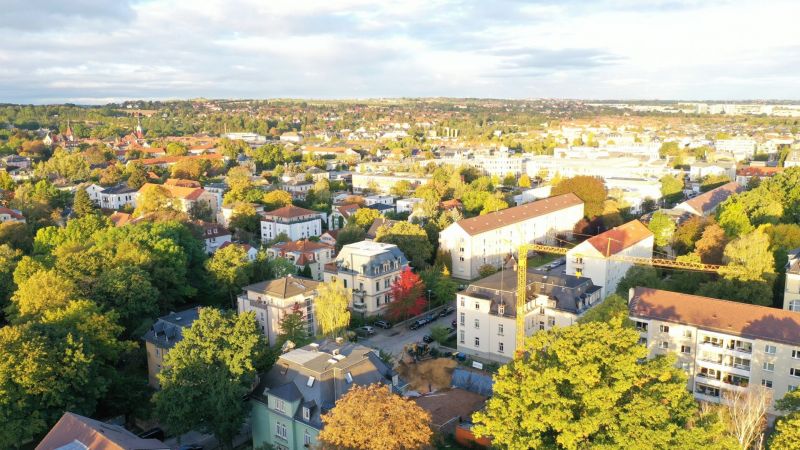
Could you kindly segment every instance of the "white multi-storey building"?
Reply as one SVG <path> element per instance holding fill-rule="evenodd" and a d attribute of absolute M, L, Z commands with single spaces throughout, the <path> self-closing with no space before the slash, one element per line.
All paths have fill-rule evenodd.
<path fill-rule="evenodd" d="M 398 213 L 413 213 L 416 205 L 422 203 L 424 199 L 418 198 L 411 197 L 413 198 L 398 199 L 396 202 L 396 208 Z"/>
<path fill-rule="evenodd" d="M 516 270 L 504 270 L 472 283 L 464 290 L 457 294 L 457 347 L 460 352 L 500 362 L 509 362 L 516 349 L 516 303 L 517 275 Z M 538 331 L 574 324 L 579 317 L 589 309 L 601 302 L 600 287 L 594 285 L 590 279 L 566 275 L 551 275 L 546 272 L 530 269 L 527 275 L 528 301 L 524 308 L 525 335 L 529 336 Z"/>
<path fill-rule="evenodd" d="M 478 276 L 478 269 L 484 265 L 500 266 L 507 255 L 515 253 L 519 245 L 523 243 L 541 242 L 554 243 L 557 234 L 570 236 L 574 227 L 584 217 L 584 204 L 574 193 L 568 193 L 476 217 L 465 219 L 452 224 L 441 232 L 439 240 L 441 250 L 449 252 L 452 259 L 452 273 L 455 278 L 472 279 Z"/>
<path fill-rule="evenodd" d="M 370 316 L 383 313 L 392 299 L 391 292 L 392 284 L 408 266 L 408 259 L 396 245 L 369 241 L 363 241 L 343 246 L 335 261 L 326 265 L 324 269 L 324 279 L 326 283 L 335 282 L 352 291 L 351 310 Z"/>
<path fill-rule="evenodd" d="M 365 206 L 382 205 L 394 205 L 394 197 L 390 195 L 373 195 L 364 197 Z"/>
<path fill-rule="evenodd" d="M 290 240 L 299 240 L 321 235 L 322 229 L 322 213 L 302 208 L 292 205 L 288 205 L 272 211 L 260 213 L 261 217 L 261 236 L 262 242 L 268 242 L 274 239 L 282 233 L 286 234 Z"/>
<path fill-rule="evenodd" d="M 779 400 L 788 392 L 800 387 L 800 314 L 780 309 L 654 289 L 638 287 L 629 291 L 629 314 L 641 336 L 641 342 L 647 346 L 651 356 L 673 352 L 678 356 L 678 364 L 689 374 L 689 386 L 697 399 L 712 402 L 721 402 L 729 393 L 744 392 L 753 387 L 762 387 L 771 392 L 773 400 Z M 778 414 L 772 407 L 769 413 Z"/>
<path fill-rule="evenodd" d="M 489 175 L 502 178 L 510 174 L 518 176 L 525 172 L 526 164 L 526 159 L 519 156 L 510 155 L 506 151 L 495 155 L 481 155 L 476 157 L 470 164 L 481 169 Z"/>
<path fill-rule="evenodd" d="M 566 263 L 566 274 L 591 278 L 594 284 L 602 287 L 602 297 L 614 293 L 619 282 L 634 264 L 616 258 L 622 256 L 652 258 L 654 239 L 653 233 L 638 220 L 634 220 L 590 238 L 574 247 L 567 252 Z"/>
<path fill-rule="evenodd" d="M 788 257 L 788 261 L 786 265 L 786 276 L 784 292 L 783 308 L 790 311 L 800 312 L 800 248 L 790 251 Z"/>
<path fill-rule="evenodd" d="M 239 314 L 250 311 L 254 311 L 260 330 L 268 339 L 270 345 L 274 345 L 281 331 L 280 322 L 287 314 L 291 314 L 295 311 L 300 311 L 306 323 L 309 336 L 314 336 L 319 328 L 314 317 L 314 299 L 316 298 L 319 282 L 290 275 L 279 279 L 264 281 L 243 287 L 243 293 L 237 297 L 237 309 Z"/>
<path fill-rule="evenodd" d="M 87 187 L 86 191 L 92 201 L 100 208 L 114 210 L 119 210 L 128 207 L 133 208 L 135 205 L 135 197 L 138 190 L 129 187 L 126 183 L 121 183 L 110 187 L 104 187 L 97 184 L 92 184 Z"/>
<path fill-rule="evenodd" d="M 714 142 L 717 153 L 726 153 L 734 157 L 738 161 L 745 160 L 753 157 L 758 144 L 753 139 L 738 138 L 740 139 L 730 139 L 718 140 Z"/>

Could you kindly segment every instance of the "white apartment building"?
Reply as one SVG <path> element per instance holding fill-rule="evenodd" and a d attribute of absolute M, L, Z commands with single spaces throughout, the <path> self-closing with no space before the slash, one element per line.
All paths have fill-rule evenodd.
<path fill-rule="evenodd" d="M 383 313 L 392 299 L 391 294 L 391 285 L 408 266 L 408 260 L 396 245 L 369 241 L 364 241 L 343 246 L 335 261 L 326 265 L 324 269 L 324 282 L 329 283 L 341 283 L 346 288 L 352 291 L 351 309 L 366 316 L 372 316 Z"/>
<path fill-rule="evenodd" d="M 504 363 L 512 358 L 516 349 L 516 300 L 517 274 L 515 269 L 502 271 L 472 283 L 463 291 L 457 293 L 457 349 L 461 352 Z M 589 309 L 601 302 L 600 287 L 594 285 L 590 279 L 566 275 L 550 275 L 545 271 L 530 269 L 527 274 L 528 300 L 524 308 L 525 335 L 529 336 L 538 331 L 571 325 Z"/>
<path fill-rule="evenodd" d="M 752 387 L 763 387 L 770 391 L 774 400 L 780 399 L 788 392 L 800 387 L 800 314 L 780 309 L 640 287 L 629 292 L 629 307 L 630 317 L 641 334 L 641 342 L 647 346 L 651 356 L 672 352 L 678 356 L 678 363 L 689 375 L 689 387 L 697 399 L 710 402 L 724 401 L 726 394 L 737 391 L 742 392 Z M 778 414 L 772 407 L 769 413 Z"/>
<path fill-rule="evenodd" d="M 592 237 L 574 247 L 567 252 L 566 259 L 566 274 L 590 278 L 595 285 L 602 287 L 602 298 L 615 292 L 619 282 L 634 263 L 615 259 L 621 257 L 631 257 L 652 258 L 654 241 L 654 235 L 647 227 L 637 220 L 629 222 Z"/>
<path fill-rule="evenodd" d="M 259 328 L 269 341 L 269 345 L 274 345 L 281 332 L 280 323 L 284 316 L 298 309 L 302 312 L 306 323 L 309 336 L 314 336 L 319 329 L 314 317 L 314 300 L 317 294 L 317 288 L 320 282 L 290 275 L 279 279 L 260 282 L 244 287 L 242 293 L 237 298 L 237 309 L 239 314 L 250 311 L 254 311 Z"/>
<path fill-rule="evenodd" d="M 411 174 L 387 174 L 365 173 L 354 172 L 352 175 L 352 181 L 353 193 L 361 193 L 368 190 L 375 190 L 381 193 L 388 194 L 398 181 L 408 181 L 413 189 L 426 183 L 431 178 L 418 176 Z"/>
<path fill-rule="evenodd" d="M 279 234 L 284 233 L 288 236 L 290 240 L 298 240 L 320 235 L 322 231 L 322 213 L 302 208 L 292 205 L 288 205 L 272 211 L 260 213 L 261 217 L 261 240 L 265 243 L 276 238 Z"/>
<path fill-rule="evenodd" d="M 365 206 L 370 206 L 382 204 L 383 205 L 394 205 L 394 197 L 390 195 L 373 195 L 364 197 Z"/>
<path fill-rule="evenodd" d="M 736 165 L 734 162 L 722 161 L 717 162 L 697 162 L 691 165 L 689 175 L 691 180 L 696 181 L 700 181 L 702 178 L 710 176 L 726 176 L 732 180 L 736 177 Z"/>
<path fill-rule="evenodd" d="M 413 198 L 398 199 L 396 202 L 396 209 L 398 213 L 413 213 L 414 209 L 416 205 L 421 203 L 424 201 L 420 198 L 416 198 L 412 197 Z"/>
<path fill-rule="evenodd" d="M 472 165 L 481 169 L 489 175 L 501 177 L 501 179 L 509 174 L 513 174 L 515 176 L 519 176 L 525 172 L 526 164 L 526 159 L 520 156 L 509 155 L 506 151 L 495 155 L 482 155 L 476 156 L 474 160 L 468 162 Z"/>
<path fill-rule="evenodd" d="M 475 279 L 478 275 L 478 269 L 485 264 L 500 267 L 504 258 L 508 255 L 516 253 L 519 245 L 523 243 L 541 242 L 553 243 L 557 234 L 571 236 L 574 225 L 584 217 L 584 204 L 574 193 L 568 193 L 476 217 L 461 220 L 442 230 L 439 237 L 440 249 L 450 253 L 452 260 L 452 273 L 454 277 L 465 279 Z"/>
<path fill-rule="evenodd" d="M 715 148 L 718 153 L 725 153 L 731 155 L 738 161 L 746 160 L 754 156 L 757 145 L 755 140 L 743 138 L 739 138 L 733 139 L 716 140 L 714 143 Z"/>
<path fill-rule="evenodd" d="M 789 152 L 784 163 L 784 168 L 800 166 L 800 150 L 793 150 Z"/>
<path fill-rule="evenodd" d="M 667 174 L 682 174 L 682 171 L 676 170 L 667 165 L 667 161 L 661 160 L 644 161 L 640 158 L 632 157 L 599 157 L 590 161 L 579 158 L 559 158 L 547 155 L 530 156 L 525 166 L 527 173 L 531 178 L 545 173 L 544 178 L 549 181 L 557 174 L 564 178 L 582 175 L 602 178 L 627 177 L 650 178 L 658 179 Z"/>
<path fill-rule="evenodd" d="M 786 267 L 786 275 L 783 304 L 783 309 L 796 312 L 800 312 L 800 248 L 789 251 L 788 260 Z"/>
<path fill-rule="evenodd" d="M 92 184 L 86 188 L 86 191 L 92 201 L 100 208 L 114 210 L 119 210 L 128 207 L 133 208 L 135 205 L 135 197 L 137 190 L 129 187 L 126 183 L 121 183 L 110 187 L 104 187 L 97 184 Z"/>

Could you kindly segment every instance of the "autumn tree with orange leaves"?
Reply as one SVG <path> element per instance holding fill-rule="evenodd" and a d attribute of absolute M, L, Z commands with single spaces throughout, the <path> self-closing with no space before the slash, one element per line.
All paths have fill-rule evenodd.
<path fill-rule="evenodd" d="M 410 400 L 391 393 L 388 387 L 379 384 L 361 387 L 356 386 L 336 402 L 336 407 L 321 417 L 325 425 L 318 438 L 321 449 L 370 450 L 374 449 L 399 450 L 428 448 L 433 433 L 429 424 L 431 420 L 430 414 Z"/>

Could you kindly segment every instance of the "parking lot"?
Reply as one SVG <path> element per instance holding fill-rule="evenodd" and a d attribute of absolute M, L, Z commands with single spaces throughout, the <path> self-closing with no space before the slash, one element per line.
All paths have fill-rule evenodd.
<path fill-rule="evenodd" d="M 382 350 L 396 356 L 401 354 L 406 344 L 422 342 L 423 336 L 430 334 L 431 327 L 438 325 L 447 327 L 451 326 L 451 322 L 456 319 L 456 314 L 452 313 L 449 315 L 441 318 L 437 318 L 432 322 L 415 330 L 410 330 L 407 324 L 399 325 L 387 330 L 380 328 L 374 326 L 375 334 L 368 338 L 360 340 L 364 345 Z"/>

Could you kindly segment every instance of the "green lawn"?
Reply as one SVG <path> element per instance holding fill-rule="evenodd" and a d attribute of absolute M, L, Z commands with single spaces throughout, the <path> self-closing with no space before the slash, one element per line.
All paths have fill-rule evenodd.
<path fill-rule="evenodd" d="M 561 257 L 562 256 L 557 254 L 539 253 L 535 253 L 535 255 L 528 258 L 528 268 L 535 268 L 553 261 Z"/>

